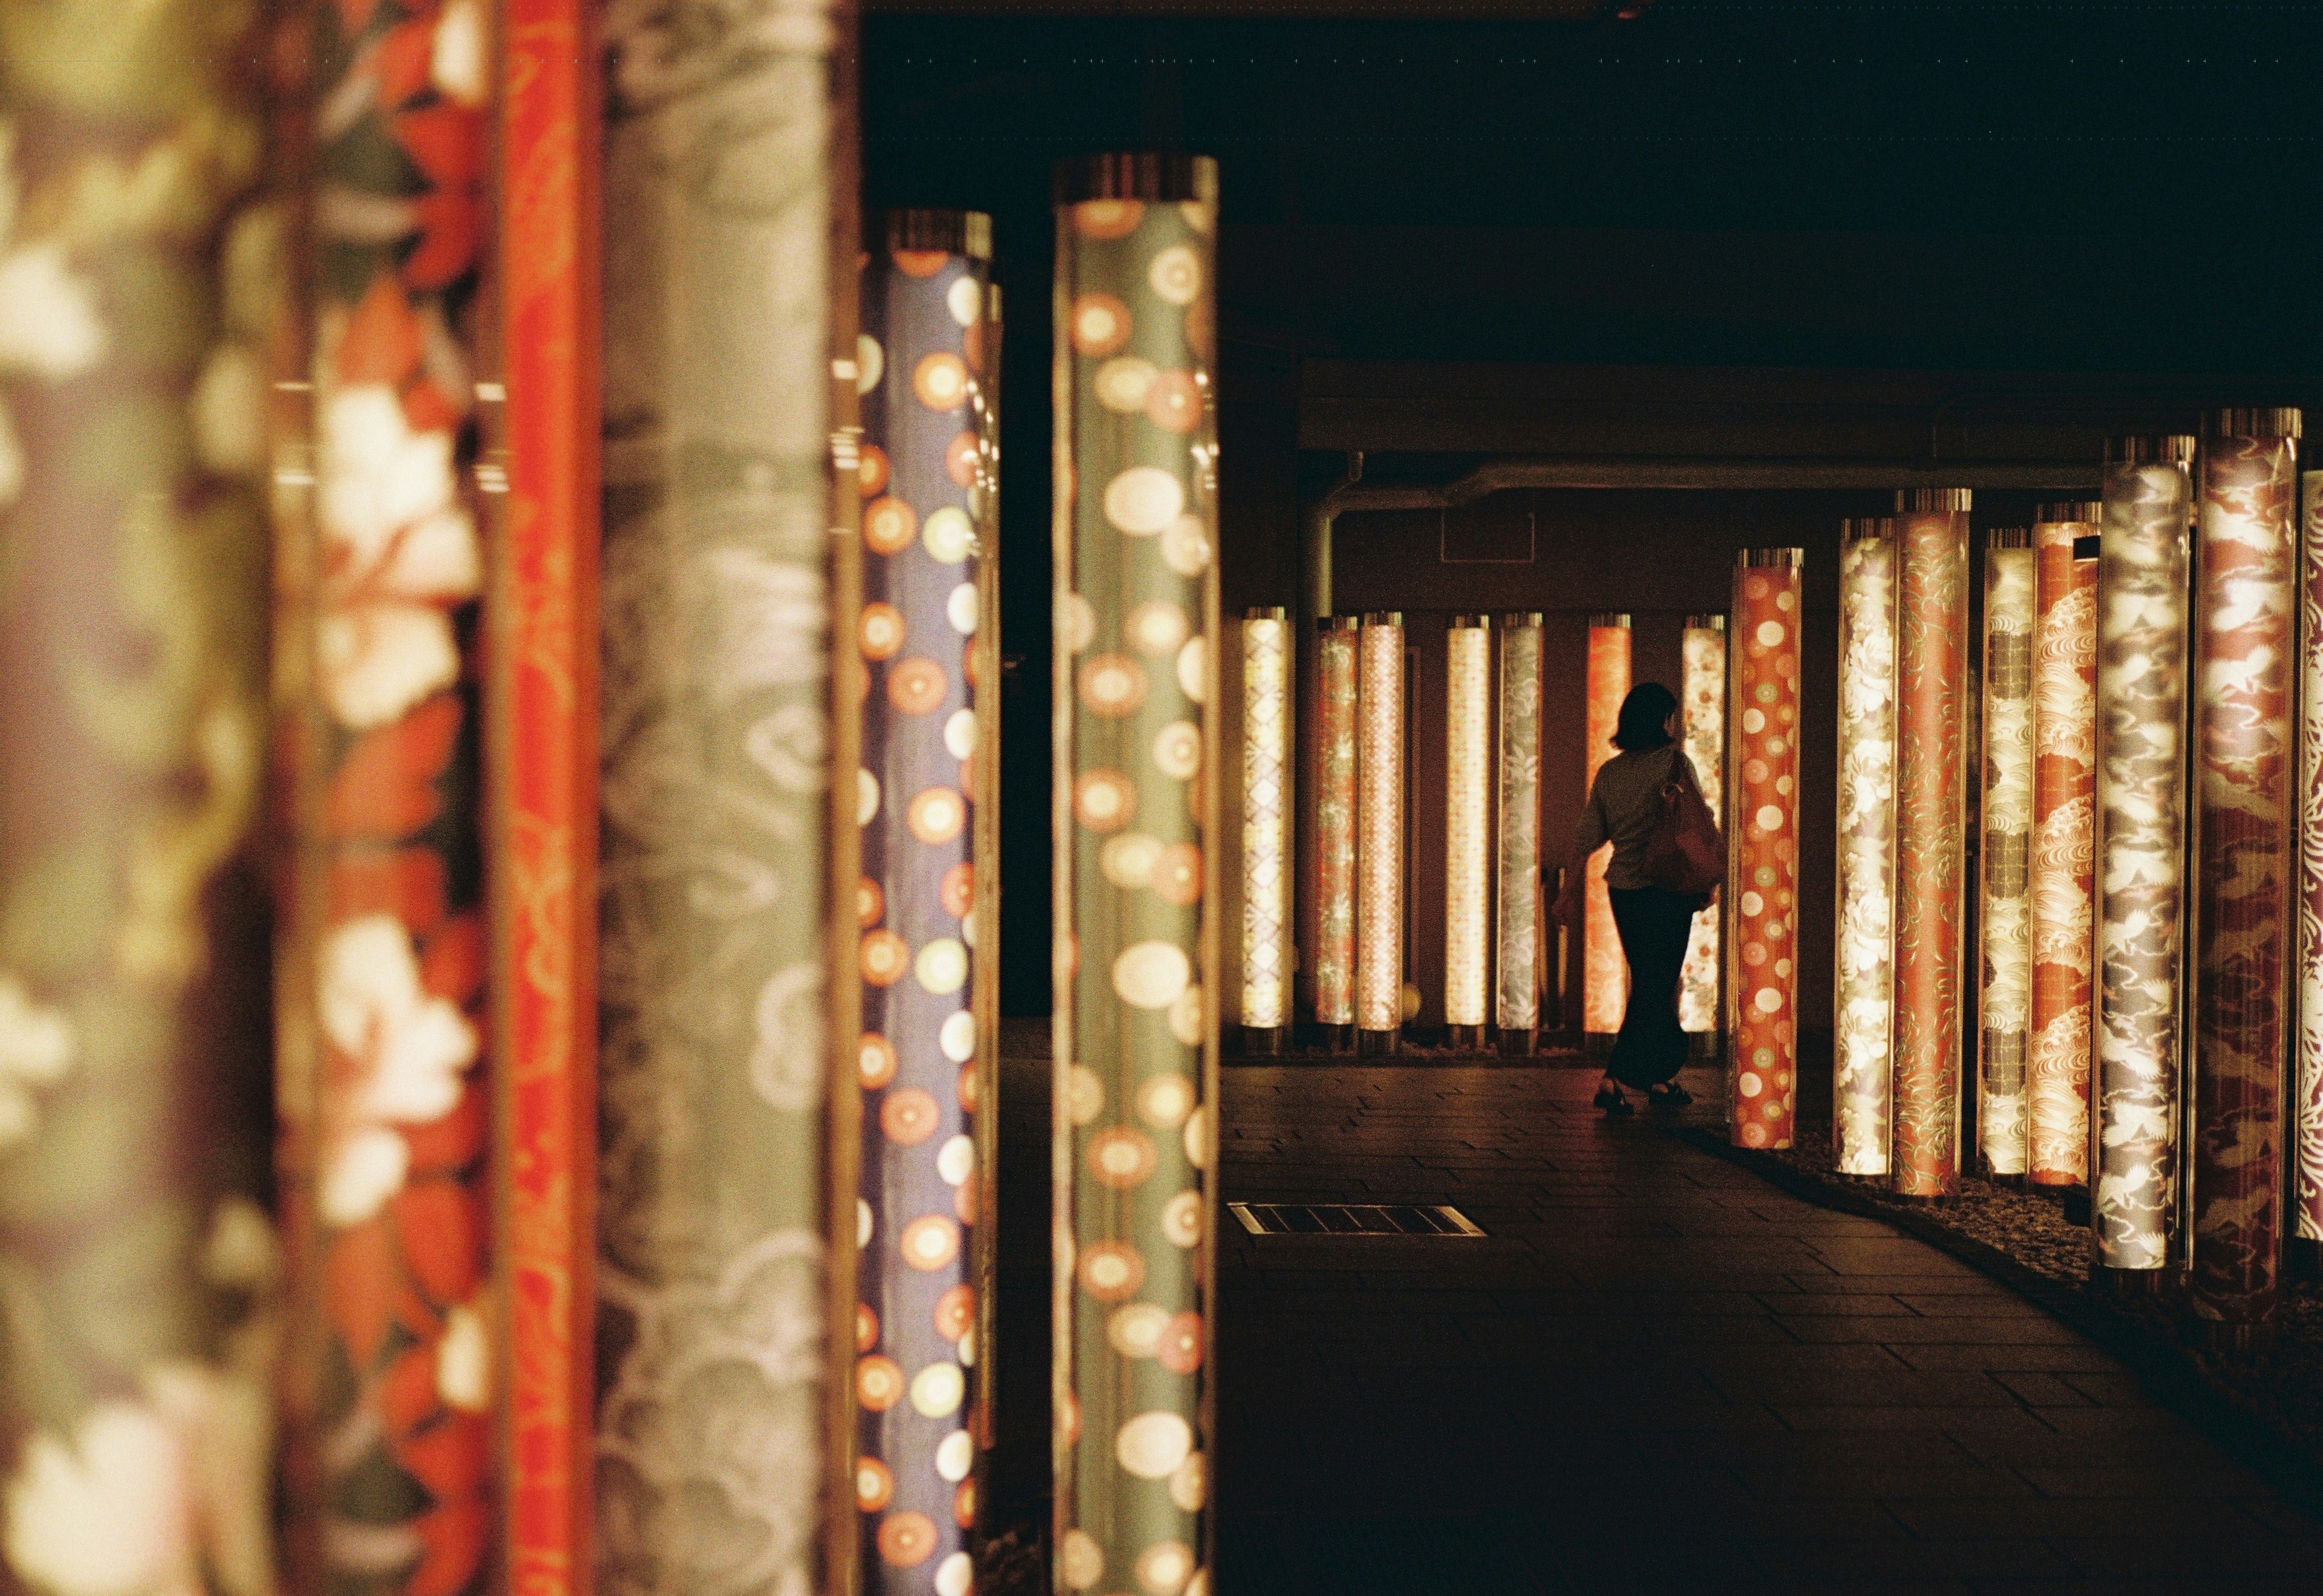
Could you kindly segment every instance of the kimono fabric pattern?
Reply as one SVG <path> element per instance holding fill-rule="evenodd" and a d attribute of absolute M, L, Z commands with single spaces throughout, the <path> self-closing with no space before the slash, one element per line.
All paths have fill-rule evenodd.
<path fill-rule="evenodd" d="M 1840 608 L 1836 1014 L 1834 1070 L 1834 1151 L 1838 1170 L 1854 1176 L 1884 1176 L 1889 1169 L 1894 971 L 1896 556 L 1892 521 L 1849 521 L 1842 528 Z"/>
<path fill-rule="evenodd" d="M 1980 1145 L 1987 1169 L 1997 1176 L 2025 1175 L 2029 1160 L 2025 1066 L 2032 976 L 2029 858 L 2034 805 L 2034 631 L 2036 619 L 2034 557 L 2028 535 L 2023 528 L 1997 528 L 1988 532 L 1985 557 L 1982 853 L 1979 929 L 1982 947 L 1979 1094 Z"/>
<path fill-rule="evenodd" d="M 1216 167 L 1206 159 L 1119 155 L 1066 163 L 1058 170 L 1054 603 L 1069 629 L 1055 661 L 1056 962 L 1053 1273 L 1054 1570 L 1061 1589 L 1210 1591 L 1209 1450 L 1216 1430 L 1210 1353 L 1218 929 L 1212 920 L 1217 723 L 1211 699 L 1217 611 L 1213 411 Z"/>
<path fill-rule="evenodd" d="M 1535 612 L 1503 616 L 1501 642 L 1498 849 L 1499 867 L 1495 1023 L 1503 1035 L 1503 1045 L 1530 1046 L 1539 1023 L 1541 922 L 1539 757 L 1541 688 L 1541 617 Z"/>
<path fill-rule="evenodd" d="M 1736 1146 L 1788 1148 L 1796 1130 L 1799 629 L 1803 617 L 1799 549 L 1748 550 L 1740 556 L 1733 579 L 1732 735 L 1728 766 L 1733 806 L 1726 891 L 1732 894 L 1732 940 L 1728 967 L 1732 1053 L 1730 1136 Z"/>
<path fill-rule="evenodd" d="M 1629 975 L 1605 879 L 1612 852 L 1610 843 L 1579 867 L 1584 872 L 1583 894 L 1581 1001 L 1584 1033 L 1611 1037 L 1621 1029 L 1628 998 Z M 1628 615 L 1602 615 L 1591 619 L 1586 661 L 1584 793 L 1593 787 L 1598 770 L 1615 755 L 1611 742 L 1621 706 L 1631 685 L 1631 632 Z"/>
<path fill-rule="evenodd" d="M 1723 616 L 1690 616 L 1681 637 L 1681 702 L 1683 749 L 1699 779 L 1703 800 L 1713 819 L 1722 817 L 1726 711 L 1727 646 Z M 1721 905 L 1713 903 L 1696 913 L 1682 971 L 1678 1000 L 1681 1027 L 1689 1033 L 1713 1033 L 1719 1026 Z"/>
<path fill-rule="evenodd" d="M 2030 1181 L 2044 1185 L 2080 1185 L 2088 1178 L 2095 883 L 2094 832 L 2096 756 L 2095 644 L 2099 503 L 2051 506 L 2034 527 L 2037 615 L 2034 632 L 2034 816 L 2031 863 L 2033 991 L 2027 1067 Z"/>
<path fill-rule="evenodd" d="M 1354 1005 L 1359 1043 L 1391 1048 L 1403 1020 L 1405 872 L 1405 631 L 1399 612 L 1368 614 L 1358 636 L 1359 673 L 1356 949 Z"/>
<path fill-rule="evenodd" d="M 0 100 L 0 1588 L 14 1592 L 271 1596 L 278 1582 L 273 1536 L 275 1388 L 283 1255 L 270 1215 L 266 801 L 269 362 L 286 331 L 284 214 L 258 191 L 270 137 L 245 62 L 265 53 L 248 7 L 197 0 L 37 5 L 0 5 L 7 46 Z"/>
<path fill-rule="evenodd" d="M 2296 1234 L 2304 1241 L 2323 1241 L 2323 472 L 2310 471 L 2302 479 L 2302 538 L 2300 550 L 2300 764 L 2298 793 L 2300 819 L 2300 869 L 2297 955 L 2300 1026 L 2289 1126 L 2294 1166 L 2292 1193 Z"/>
<path fill-rule="evenodd" d="M 1318 715 L 1314 838 L 1316 917 L 1314 998 L 1317 1023 L 1328 1026 L 1349 1026 L 1354 1023 L 1355 868 L 1358 793 L 1356 729 L 1358 702 L 1358 622 L 1328 617 L 1318 625 Z"/>

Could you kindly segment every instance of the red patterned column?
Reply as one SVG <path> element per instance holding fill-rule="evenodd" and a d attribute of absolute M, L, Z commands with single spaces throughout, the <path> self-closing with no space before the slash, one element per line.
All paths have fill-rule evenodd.
<path fill-rule="evenodd" d="M 1899 1194 L 1919 1197 L 1946 1196 L 1955 1188 L 1958 1173 L 1963 977 L 1966 703 L 1970 496 L 1967 490 L 1920 490 L 1898 495 L 1899 564 L 1894 1096 L 1891 1177 Z"/>
<path fill-rule="evenodd" d="M 1358 791 L 1357 720 L 1359 618 L 1349 616 L 1318 619 L 1318 683 L 1313 875 L 1316 928 L 1310 940 L 1313 949 L 1315 1019 L 1342 1045 L 1350 1041 L 1354 1020 L 1355 916 Z"/>
<path fill-rule="evenodd" d="M 2295 1162 L 2291 1189 L 2297 1236 L 2306 1242 L 2323 1241 L 2323 472 L 2310 471 L 2303 478 L 2303 533 L 2300 552 L 2300 758 L 2299 798 L 2301 844 L 2298 956 L 2300 1032 L 2290 1133 Z"/>
<path fill-rule="evenodd" d="M 1628 974 L 1605 878 L 1612 852 L 1609 843 L 1584 863 L 1584 912 L 1582 931 L 1582 1014 L 1584 1032 L 1598 1039 L 1596 1045 L 1608 1046 L 1623 1022 L 1628 991 Z M 1591 616 L 1586 668 L 1586 731 L 1584 793 L 1615 752 L 1611 740 L 1617 728 L 1620 708 L 1632 683 L 1630 619 L 1627 614 L 1609 613 Z"/>
<path fill-rule="evenodd" d="M 1733 1091 L 1730 1107 L 1732 1142 L 1745 1147 L 1788 1147 L 1794 1138 L 1796 1095 L 1798 788 L 1803 549 L 1747 550 L 1738 557 L 1731 607 L 1730 730 L 1727 762 L 1731 934 L 1727 953 Z"/>
<path fill-rule="evenodd" d="M 2245 1346 L 2272 1330 L 2281 1243 L 2285 970 L 2291 864 L 2291 661 L 2295 642 L 2297 410 L 2229 410 L 2216 415 L 2200 459 L 2195 627 L 2192 1016 L 2194 1042 L 2193 1310 L 2221 1341 Z"/>
<path fill-rule="evenodd" d="M 2097 559 L 2101 502 L 2044 506 L 2034 527 L 2036 564 L 2036 617 L 2034 650 L 2034 827 L 2031 860 L 2033 984 L 2028 1076 L 2031 1182 L 2046 1185 L 2077 1186 L 2087 1180 L 2094 936 L 2095 678 Z"/>

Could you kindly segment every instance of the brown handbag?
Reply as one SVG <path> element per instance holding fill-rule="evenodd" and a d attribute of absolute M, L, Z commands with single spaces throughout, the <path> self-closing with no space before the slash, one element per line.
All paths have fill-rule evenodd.
<path fill-rule="evenodd" d="M 1691 766 L 1680 759 L 1660 793 L 1664 808 L 1648 840 L 1643 862 L 1648 877 L 1652 885 L 1684 894 L 1708 897 L 1723 883 L 1726 861 L 1723 840 L 1692 775 Z"/>

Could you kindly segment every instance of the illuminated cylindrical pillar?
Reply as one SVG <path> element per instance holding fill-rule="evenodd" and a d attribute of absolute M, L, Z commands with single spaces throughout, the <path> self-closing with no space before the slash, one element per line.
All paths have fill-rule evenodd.
<path fill-rule="evenodd" d="M 1455 1047 L 1480 1048 L 1489 1017 L 1492 764 L 1492 668 L 1490 618 L 1484 615 L 1454 616 L 1447 634 L 1446 885 L 1446 1017 L 1451 1042 Z"/>
<path fill-rule="evenodd" d="M 996 976 L 1001 941 L 1001 743 L 997 703 L 1002 691 L 999 532 L 999 424 L 1004 335 L 1004 297 L 998 286 L 987 284 L 980 333 L 983 358 L 973 401 L 982 458 L 970 500 L 978 524 L 979 556 L 976 562 L 978 613 L 976 629 L 965 654 L 964 671 L 984 711 L 977 747 L 961 771 L 971 815 L 972 903 L 962 931 L 973 961 L 980 960 L 987 975 L 971 984 L 971 1009 L 976 1029 L 975 1057 L 969 1078 L 976 1179 L 971 1261 L 976 1311 L 973 1377 L 974 1434 L 980 1450 L 996 1446 L 998 1231 L 1001 1218 L 999 1169 L 1001 1099 L 999 980 Z"/>
<path fill-rule="evenodd" d="M 1359 1051 L 1392 1052 L 1397 1045 L 1402 1017 L 1403 954 L 1405 631 L 1400 611 L 1366 614 L 1359 635 L 1357 909 L 1354 1008 Z"/>
<path fill-rule="evenodd" d="M 2087 1180 L 2094 910 L 2095 694 L 2098 549 L 2103 505 L 2091 502 L 2044 506 L 2034 529 L 2037 580 L 2034 674 L 2034 817 L 2031 862 L 2032 1007 L 2026 1063 L 2029 1139 L 2028 1179 L 2036 1184 L 2072 1186 Z"/>
<path fill-rule="evenodd" d="M 1803 617 L 1801 548 L 1744 550 L 1738 555 L 1731 611 L 1731 729 L 1727 754 L 1727 791 L 1731 794 L 1727 887 L 1732 898 L 1731 936 L 1727 963 L 1732 1093 L 1729 1105 L 1731 1140 L 1739 1146 L 1785 1148 L 1793 1142 L 1796 1095 L 1798 940 L 1800 631 Z"/>
<path fill-rule="evenodd" d="M 1217 1432 L 1210 1348 L 1217 1049 L 1215 880 L 1217 723 L 1208 706 L 1217 612 L 1213 389 L 1217 166 L 1205 158 L 1109 154 L 1058 168 L 1054 602 L 1080 648 L 1059 654 L 1055 681 L 1056 910 L 1053 1565 L 1062 1589 L 1206 1588 L 1210 1557 L 1209 1450 Z M 1122 856 L 1151 847 L 1151 868 L 1134 869 Z"/>
<path fill-rule="evenodd" d="M 856 637 L 868 681 L 861 709 L 860 763 L 883 799 L 860 830 L 858 1079 L 862 1105 L 858 1194 L 873 1238 L 858 1263 L 854 1349 L 858 1369 L 855 1478 L 861 1590 L 874 1596 L 969 1578 L 977 1422 L 969 1386 L 978 1360 L 974 1231 L 982 1228 L 973 1122 L 979 1109 L 974 987 L 991 978 L 981 957 L 971 953 L 980 695 L 968 665 L 981 619 L 978 583 L 994 508 L 982 479 L 993 414 L 980 395 L 991 224 L 981 213 L 902 211 L 880 218 L 862 274 L 863 601 Z M 1184 628 L 1162 617 L 1127 637 L 1133 655 L 1172 658 Z"/>
<path fill-rule="evenodd" d="M 268 1592 L 277 1589 L 273 1433 L 283 1252 L 266 1206 L 271 1192 L 267 923 L 269 465 L 304 473 L 298 454 L 269 458 L 268 378 L 269 356 L 286 295 L 283 214 L 261 194 L 265 38 L 251 25 L 262 10 L 209 0 L 161 0 L 142 8 L 9 9 L 0 171 L 0 1588 L 14 1593 Z M 334 1068 L 373 1081 L 383 1048 L 368 1047 Z M 344 888 L 392 894 L 392 859 Z M 307 1297 L 305 1341 L 320 1341 L 319 1302 Z M 390 1438 L 372 1435 L 364 1454 L 386 1470 Z M 489 1344 L 472 1342 L 482 1381 Z M 312 1070 L 292 1083 L 312 1102 Z M 375 812 L 365 791 L 349 818 Z M 294 999 L 311 1017 L 311 982 Z"/>
<path fill-rule="evenodd" d="M 1245 1051 L 1263 1053 L 1280 1052 L 1289 1038 L 1290 995 L 1289 934 L 1290 920 L 1290 625 L 1286 609 L 1275 607 L 1248 610 L 1242 623 L 1244 696 L 1242 820 L 1243 894 L 1241 1013 Z"/>
<path fill-rule="evenodd" d="M 2302 479 L 2302 538 L 2300 550 L 2300 830 L 2302 840 L 2297 959 L 2299 1033 L 2291 1117 L 2286 1130 L 2294 1163 L 2291 1189 L 2296 1236 L 2306 1242 L 2323 1242 L 2323 472 L 2308 472 Z"/>
<path fill-rule="evenodd" d="M 1699 778 L 1703 799 L 1712 817 L 1721 817 L 1723 790 L 1727 661 L 1726 618 L 1719 613 L 1686 616 L 1681 636 L 1681 716 L 1683 749 Z M 1682 969 L 1678 998 L 1680 1026 L 1689 1033 L 1714 1037 L 1719 1026 L 1721 904 L 1712 903 L 1696 913 Z"/>
<path fill-rule="evenodd" d="M 2028 1168 L 2025 1061 L 2030 1016 L 2032 952 L 2030 930 L 2029 853 L 2034 812 L 2033 638 L 2037 617 L 2035 563 L 2029 530 L 2020 527 L 1988 529 L 1986 539 L 1983 614 L 1981 846 L 1979 930 L 1981 947 L 1978 1096 L 1979 1142 L 1986 1169 L 1995 1176 L 2021 1177 Z"/>
<path fill-rule="evenodd" d="M 1889 1169 L 1893 1004 L 1897 557 L 1893 520 L 1869 518 L 1843 522 L 1840 595 L 1836 949 L 1834 1069 L 1835 1164 L 1840 1172 L 1858 1176 L 1884 1176 Z"/>
<path fill-rule="evenodd" d="M 1958 1178 L 1961 1004 L 1967 988 L 1964 966 L 1967 635 L 1970 495 L 1967 490 L 1920 490 L 1898 494 L 1897 814 L 1891 1175 L 1901 1195 L 1935 1197 L 1953 1191 Z"/>
<path fill-rule="evenodd" d="M 1543 616 L 1538 612 L 1513 612 L 1501 617 L 1495 1023 L 1502 1052 L 1529 1056 L 1537 1044 L 1543 973 L 1539 772 Z"/>
<path fill-rule="evenodd" d="M 2172 437 L 2114 439 L 2105 468 L 2097 611 L 2097 958 L 2092 1230 L 2096 1262 L 2117 1270 L 2157 1270 L 2171 1267 L 2177 1230 L 2181 1044 L 2179 1009 L 2185 776 L 2185 655 L 2193 438 Z"/>
<path fill-rule="evenodd" d="M 858 342 L 858 176 L 849 92 L 855 5 L 841 0 L 820 25 L 759 27 L 701 79 L 708 33 L 673 34 L 670 12 L 599 5 L 592 14 L 607 100 L 601 134 L 603 413 L 597 1260 L 593 1589 L 811 1591 L 854 1562 L 859 1528 L 848 1469 L 859 1409 L 890 1388 L 854 1378 L 856 1263 L 895 1249 L 939 1263 L 956 1222 L 947 1212 L 906 1237 L 863 1229 L 858 1195 L 858 828 L 915 795 L 891 792 L 858 766 L 860 510 L 852 445 L 865 366 Z M 381 48 L 355 60 L 381 78 L 403 60 L 401 6 L 381 6 Z M 881 1548 L 900 1565 L 935 1543 L 912 1525 Z M 715 1421 L 690 1405 L 713 1386 Z"/>
<path fill-rule="evenodd" d="M 2219 1341 L 2244 1344 L 2272 1332 L 2282 1237 L 2286 971 L 2294 859 L 2292 658 L 2296 651 L 2299 411 L 2236 409 L 2215 414 L 2201 453 L 2193 624 L 2195 682 L 2192 752 L 2193 945 L 2190 976 L 2195 1071 L 2193 1083 L 2192 1309 Z"/>
<path fill-rule="evenodd" d="M 1611 852 L 1610 842 L 1585 861 L 1582 1007 L 1583 1027 L 1593 1048 L 1609 1047 L 1623 1021 L 1628 993 L 1628 974 L 1605 880 Z M 1630 689 L 1631 674 L 1631 619 L 1623 613 L 1602 613 L 1590 617 L 1586 668 L 1584 793 L 1599 770 L 1617 751 L 1611 743 L 1618 725 L 1620 708 Z"/>
<path fill-rule="evenodd" d="M 1309 939 L 1313 959 L 1316 1020 L 1335 1049 L 1349 1042 L 1355 1022 L 1356 921 L 1359 792 L 1359 618 L 1343 615 L 1317 619 L 1318 685 L 1313 827 L 1315 922 Z"/>

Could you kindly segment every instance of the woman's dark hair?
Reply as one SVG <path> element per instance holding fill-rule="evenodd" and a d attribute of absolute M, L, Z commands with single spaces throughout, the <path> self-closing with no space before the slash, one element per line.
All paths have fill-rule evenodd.
<path fill-rule="evenodd" d="M 1679 708 L 1677 699 L 1667 688 L 1654 681 L 1635 685 L 1625 697 L 1620 711 L 1617 729 L 1611 740 L 1616 748 L 1628 752 L 1665 747 L 1675 740 L 1666 730 L 1666 720 Z"/>

